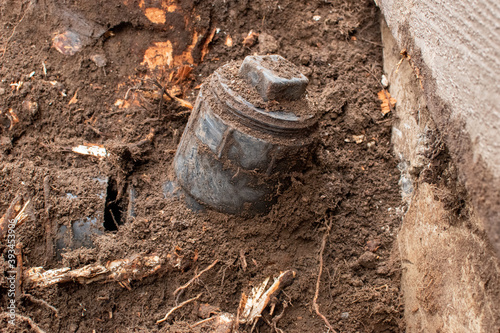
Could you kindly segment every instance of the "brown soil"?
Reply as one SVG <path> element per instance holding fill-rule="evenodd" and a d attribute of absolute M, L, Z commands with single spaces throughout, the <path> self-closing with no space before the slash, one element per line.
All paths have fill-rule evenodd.
<path fill-rule="evenodd" d="M 58 309 L 57 318 L 52 310 L 28 297 L 19 298 L 16 313 L 29 317 L 46 332 L 172 332 L 207 331 L 205 326 L 189 327 L 199 320 L 196 303 L 176 311 L 168 322 L 156 324 L 175 304 L 202 293 L 200 301 L 235 314 L 242 292 L 287 269 L 297 270 L 296 281 L 279 296 L 274 316 L 281 311 L 284 300 L 290 303 L 277 325 L 286 332 L 327 332 L 325 324 L 312 308 L 319 263 L 318 253 L 327 224 L 333 220 L 333 228 L 327 239 L 318 303 L 320 309 L 338 332 L 394 332 L 403 330 L 399 264 L 392 244 L 400 223 L 399 209 L 398 172 L 390 147 L 391 115 L 382 116 L 377 96 L 382 67 L 378 11 L 372 1 L 343 0 L 303 2 L 239 1 L 195 2 L 145 1 L 110 2 L 34 1 L 8 0 L 1 4 L 0 95 L 0 211 L 2 215 L 18 192 L 33 201 L 32 218 L 17 229 L 17 241 L 23 244 L 24 267 L 75 268 L 91 263 L 124 258 L 137 254 L 157 254 L 164 257 L 175 250 L 186 258 L 186 265 L 131 282 L 131 290 L 112 282 L 87 284 L 67 283 L 40 290 L 24 290 Z M 320 114 L 319 143 L 305 172 L 291 176 L 291 188 L 284 189 L 270 214 L 249 219 L 210 211 L 194 213 L 181 200 L 165 198 L 163 191 L 174 153 L 190 112 L 179 103 L 163 99 L 153 80 L 180 97 L 194 103 L 198 85 L 222 64 L 259 52 L 268 37 L 247 48 L 242 43 L 250 30 L 271 35 L 281 46 L 277 52 L 298 66 L 310 81 L 308 92 L 312 105 Z M 84 217 L 96 217 L 109 230 L 94 239 L 95 247 L 65 252 L 60 260 L 54 249 L 56 230 Z M 72 56 L 64 55 L 51 46 L 53 36 L 69 28 L 82 33 L 83 47 Z M 168 39 L 173 50 L 170 66 L 152 70 L 149 62 L 143 60 L 150 46 L 165 46 Z M 73 153 L 70 148 L 87 143 L 102 144 L 110 155 L 103 159 Z M 220 262 L 176 299 L 172 292 L 216 259 Z M 30 325 L 19 320 L 15 328 L 2 319 L 0 326 L 3 332 L 30 332 Z M 100 197 L 102 183 L 88 180 L 108 177 L 106 198 Z M 5 312 L 8 300 L 6 289 L 1 287 L 0 309 Z M 178 70 L 183 63 L 193 63 L 191 74 L 182 76 Z M 158 15 L 151 8 L 174 5 L 175 9 Z M 262 319 L 256 327 L 261 333 L 274 331 Z M 364 141 L 356 144 L 353 135 L 364 135 Z M 1 246 L 3 260 L 7 260 L 7 247 Z M 107 63 L 92 60 L 103 54 Z M 95 25 L 78 24 L 81 17 Z M 137 194 L 134 200 L 129 199 L 133 188 Z M 234 45 L 226 46 L 229 34 Z M 268 309 L 263 316 L 271 320 Z M 191 38 L 196 30 L 198 39 Z"/>
<path fill-rule="evenodd" d="M 305 96 L 301 96 L 299 99 L 290 101 L 285 100 L 281 101 L 272 101 L 265 102 L 255 87 L 238 75 L 242 61 L 234 61 L 219 69 L 218 71 L 223 77 L 227 79 L 226 83 L 228 87 L 256 107 L 261 108 L 267 111 L 284 111 L 292 113 L 298 117 L 309 118 L 314 116 L 315 112 L 311 108 Z"/>

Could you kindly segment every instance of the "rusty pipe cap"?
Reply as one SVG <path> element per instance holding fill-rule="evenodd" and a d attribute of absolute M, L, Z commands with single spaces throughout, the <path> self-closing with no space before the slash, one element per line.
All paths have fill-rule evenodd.
<path fill-rule="evenodd" d="M 296 100 L 300 98 L 305 91 L 308 84 L 308 79 L 293 66 L 290 67 L 291 63 L 279 55 L 268 55 L 266 56 L 247 56 L 244 60 L 239 70 L 239 75 L 256 88 L 264 101 L 277 100 L 275 101 L 288 100 Z"/>

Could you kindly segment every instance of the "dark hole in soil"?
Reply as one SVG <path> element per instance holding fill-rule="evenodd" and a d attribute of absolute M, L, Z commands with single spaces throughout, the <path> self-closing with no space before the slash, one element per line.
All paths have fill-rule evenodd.
<path fill-rule="evenodd" d="M 122 22 L 112 27 L 110 27 L 109 31 L 115 34 L 117 34 L 123 32 L 128 29 L 133 29 L 133 24 L 129 22 Z"/>
<path fill-rule="evenodd" d="M 114 231 L 118 230 L 118 227 L 123 224 L 122 217 L 122 208 L 127 206 L 127 201 L 123 198 L 117 201 L 118 190 L 116 181 L 112 178 L 110 178 L 108 184 L 106 200 L 105 206 L 104 219 L 103 226 L 106 231 Z"/>

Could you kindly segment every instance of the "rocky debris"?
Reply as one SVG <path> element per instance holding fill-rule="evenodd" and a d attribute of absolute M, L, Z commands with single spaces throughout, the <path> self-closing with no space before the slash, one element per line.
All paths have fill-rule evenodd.
<path fill-rule="evenodd" d="M 278 51 L 279 47 L 279 43 L 273 36 L 266 33 L 262 33 L 258 36 L 259 48 L 259 53 L 262 54 L 270 54 L 275 53 Z"/>
<path fill-rule="evenodd" d="M 97 67 L 102 67 L 106 66 L 107 62 L 105 55 L 99 54 L 95 54 L 91 56 L 90 55 L 90 60 L 94 62 L 95 63 Z"/>
<path fill-rule="evenodd" d="M 38 103 L 32 101 L 26 100 L 22 102 L 23 109 L 33 116 L 34 115 L 38 112 Z"/>
<path fill-rule="evenodd" d="M 363 267 L 372 269 L 376 267 L 377 263 L 376 261 L 377 259 L 377 255 L 371 252 L 368 251 L 364 253 L 358 258 L 358 264 Z"/>
<path fill-rule="evenodd" d="M 259 35 L 258 33 L 255 33 L 252 29 L 244 38 L 242 43 L 244 47 L 246 47 L 248 48 L 254 45 L 256 42 Z"/>
<path fill-rule="evenodd" d="M 389 275 L 390 271 L 390 268 L 386 265 L 381 265 L 377 267 L 376 273 L 379 275 Z"/>

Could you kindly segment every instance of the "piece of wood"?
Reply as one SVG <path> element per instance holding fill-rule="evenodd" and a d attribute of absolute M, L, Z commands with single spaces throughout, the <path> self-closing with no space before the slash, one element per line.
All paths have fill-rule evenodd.
<path fill-rule="evenodd" d="M 251 325 L 255 323 L 274 296 L 278 294 L 280 290 L 291 284 L 296 275 L 295 270 L 288 270 L 282 273 L 275 279 L 273 284 L 265 291 L 264 291 L 270 278 L 268 278 L 259 286 L 253 289 L 249 297 L 247 297 L 244 308 L 239 317 L 239 323 Z M 243 292 L 242 299 L 246 296 Z"/>
<path fill-rule="evenodd" d="M 15 255 L 17 264 L 16 269 L 16 275 L 15 286 L 16 284 L 15 297 L 16 301 L 19 302 L 22 294 L 23 294 L 23 262 L 22 247 L 22 243 L 18 242 L 15 247 Z"/>
<path fill-rule="evenodd" d="M 18 213 L 18 211 L 16 211 L 16 207 L 18 207 L 21 203 L 23 199 L 23 197 L 19 194 L 18 194 L 11 203 L 8 208 L 4 214 L 0 219 L 0 240 L 3 240 L 6 235 L 8 231 L 8 226 L 9 222 L 15 218 Z"/>
<path fill-rule="evenodd" d="M 26 288 L 45 288 L 56 284 L 68 282 L 76 282 L 82 284 L 87 284 L 100 281 L 105 282 L 115 281 L 128 288 L 131 280 L 139 280 L 151 275 L 167 267 L 171 262 L 163 260 L 158 256 L 154 255 L 147 256 L 135 255 L 128 258 L 110 261 L 103 265 L 95 263 L 73 270 L 67 267 L 49 270 L 45 270 L 41 267 L 34 267 L 25 271 L 24 276 L 24 281 Z"/>

